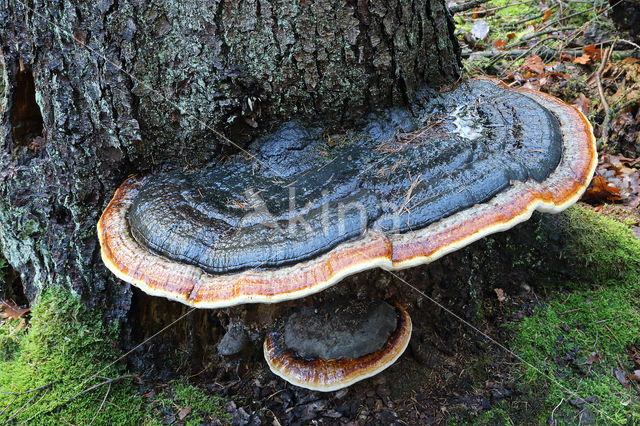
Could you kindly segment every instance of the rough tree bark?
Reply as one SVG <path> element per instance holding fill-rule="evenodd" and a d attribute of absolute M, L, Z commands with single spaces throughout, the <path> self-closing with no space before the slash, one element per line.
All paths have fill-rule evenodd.
<path fill-rule="evenodd" d="M 0 0 L 0 38 L 2 79 L 5 88 L 0 107 L 0 228 L 3 253 L 20 276 L 29 300 L 49 285 L 58 284 L 77 292 L 89 306 L 103 306 L 112 318 L 123 315 L 130 309 L 131 287 L 113 278 L 102 265 L 94 226 L 103 208 L 126 175 L 174 167 L 200 167 L 244 145 L 250 138 L 293 116 L 321 116 L 337 124 L 354 119 L 372 109 L 409 102 L 415 90 L 426 83 L 438 88 L 458 79 L 459 54 L 450 17 L 442 0 L 319 0 L 298 2 L 267 0 L 162 1 L 151 3 L 135 0 L 101 0 L 86 2 L 75 0 Z"/>

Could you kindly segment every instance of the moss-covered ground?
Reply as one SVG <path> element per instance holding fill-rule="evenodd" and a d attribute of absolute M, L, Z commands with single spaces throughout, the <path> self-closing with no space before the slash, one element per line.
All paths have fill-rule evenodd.
<path fill-rule="evenodd" d="M 583 268 L 582 280 L 570 282 L 541 280 L 547 284 L 537 289 L 540 299 L 532 315 L 503 325 L 511 339 L 507 344 L 519 357 L 509 373 L 510 378 L 518 383 L 518 395 L 503 400 L 472 420 L 478 424 L 520 424 L 524 422 L 562 424 L 640 424 L 640 388 L 628 377 L 637 367 L 628 357 L 629 351 L 640 344 L 640 241 L 624 224 L 579 207 L 573 207 L 562 218 L 569 240 L 564 254 L 566 263 L 573 268 Z M 626 374 L 627 385 L 623 385 L 616 376 L 617 371 L 618 376 Z"/>
<path fill-rule="evenodd" d="M 0 324 L 0 422 L 39 424 L 160 424 L 161 420 L 172 416 L 187 424 L 200 424 L 203 420 L 226 419 L 222 414 L 223 399 L 210 395 L 183 380 L 166 384 L 162 392 L 143 395 L 136 375 L 127 372 L 121 359 L 123 353 L 118 347 L 118 328 L 105 326 L 97 313 L 88 311 L 73 295 L 61 290 L 51 290 L 42 296 L 33 307 L 30 318 L 4 319 Z"/>

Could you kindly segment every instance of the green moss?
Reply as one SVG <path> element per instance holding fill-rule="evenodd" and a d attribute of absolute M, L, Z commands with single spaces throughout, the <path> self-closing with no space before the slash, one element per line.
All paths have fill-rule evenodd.
<path fill-rule="evenodd" d="M 514 424 L 513 420 L 510 417 L 508 411 L 502 408 L 496 408 L 486 412 L 477 419 L 474 423 L 480 425 L 510 425 Z"/>
<path fill-rule="evenodd" d="M 593 413 L 597 421 L 603 424 L 637 424 L 640 420 L 640 403 L 634 390 L 628 391 L 616 379 L 614 371 L 621 366 L 627 371 L 632 371 L 633 365 L 627 361 L 625 349 L 640 343 L 638 332 L 640 328 L 640 241 L 624 224 L 599 215 L 588 209 L 573 207 L 558 218 L 566 240 L 561 256 L 563 261 L 573 269 L 580 269 L 578 276 L 583 277 L 580 281 L 554 282 L 550 298 L 538 306 L 534 314 L 520 322 L 506 325 L 513 339 L 509 346 L 521 357 L 519 380 L 532 386 L 534 399 L 542 396 L 542 406 L 535 410 L 535 423 L 545 423 L 554 410 L 554 417 L 561 422 L 576 423 L 580 410 L 567 402 L 572 399 L 594 397 L 596 402 L 584 406 Z M 526 417 L 532 413 L 519 407 L 514 400 L 508 409 L 518 417 Z M 592 364 L 585 363 L 593 351 L 601 358 Z M 548 236 L 541 235 L 542 242 L 547 241 Z M 520 400 L 528 400 L 525 395 Z"/>
<path fill-rule="evenodd" d="M 213 419 L 229 422 L 231 419 L 228 414 L 223 414 L 225 399 L 208 393 L 201 389 L 190 384 L 184 379 L 175 380 L 169 384 L 169 389 L 161 393 L 154 401 L 154 405 L 156 409 L 170 407 L 174 414 L 180 417 L 180 412 L 185 416 L 181 419 L 188 425 L 198 425 L 205 421 L 209 421 Z"/>
<path fill-rule="evenodd" d="M 117 348 L 118 334 L 117 327 L 106 327 L 97 312 L 88 311 L 70 292 L 53 288 L 44 294 L 33 307 L 29 327 L 26 320 L 3 320 L 0 324 L 0 391 L 0 422 L 13 421 L 18 423 L 41 424 L 89 424 L 95 416 L 94 424 L 155 424 L 166 417 L 174 416 L 189 425 L 215 420 L 230 421 L 223 413 L 224 399 L 206 392 L 182 380 L 171 382 L 165 391 L 154 397 L 143 397 L 138 390 L 136 378 L 125 370 L 119 360 L 123 353 Z M 100 385 L 107 378 L 120 378 L 110 385 Z M 41 388 L 42 390 L 23 394 L 14 399 L 14 394 Z"/>
<path fill-rule="evenodd" d="M 6 260 L 3 256 L 0 255 L 0 284 L 5 284 L 7 279 L 8 274 L 9 266 Z M 1 246 L 0 249 L 1 251 Z"/>
<path fill-rule="evenodd" d="M 563 257 L 577 268 L 585 269 L 592 278 L 589 282 L 600 284 L 609 284 L 615 286 L 622 284 L 632 284 L 640 272 L 640 244 L 638 238 L 623 224 L 615 220 L 600 215 L 588 209 L 577 207 L 573 207 L 562 216 L 564 230 L 568 240 Z M 617 280 L 614 282 L 607 282 L 610 280 Z"/>
<path fill-rule="evenodd" d="M 14 358 L 15 354 L 18 352 L 20 344 L 20 335 L 22 334 L 20 328 L 19 321 L 6 321 L 0 328 L 0 362 L 8 361 Z"/>
<path fill-rule="evenodd" d="M 0 421 L 27 422 L 31 424 L 45 424 L 60 423 L 87 424 L 97 415 L 95 424 L 139 423 L 145 419 L 141 399 L 130 379 L 114 382 L 101 410 L 99 409 L 109 387 L 102 386 L 79 396 L 72 401 L 68 401 L 83 391 L 104 381 L 99 376 L 114 378 L 126 374 L 120 365 L 111 365 L 121 354 L 116 345 L 117 330 L 105 328 L 97 313 L 90 312 L 68 293 L 60 290 L 51 290 L 41 297 L 33 308 L 29 332 L 16 331 L 16 322 L 3 322 L 0 334 L 5 340 L 12 336 L 13 347 L 9 355 L 0 359 L 0 390 L 19 393 L 45 386 L 42 390 L 21 395 L 13 402 L 14 395 L 0 392 Z"/>

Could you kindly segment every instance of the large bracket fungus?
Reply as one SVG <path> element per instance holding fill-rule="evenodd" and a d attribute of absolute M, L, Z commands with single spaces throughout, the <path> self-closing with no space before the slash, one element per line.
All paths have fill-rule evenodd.
<path fill-rule="evenodd" d="M 384 302 L 358 302 L 344 306 L 334 303 L 326 303 L 314 309 L 304 308 L 290 316 L 281 330 L 270 333 L 264 343 L 264 354 L 272 372 L 293 384 L 309 389 L 321 391 L 335 391 L 377 374 L 391 365 L 402 355 L 410 340 L 412 326 L 410 317 L 400 305 L 392 306 Z"/>
<path fill-rule="evenodd" d="M 147 292 L 201 308 L 216 308 L 251 302 L 274 302 L 302 297 L 319 291 L 358 271 L 372 268 L 399 269 L 429 262 L 491 233 L 505 230 L 529 218 L 534 210 L 557 213 L 576 201 L 587 187 L 596 165 L 596 151 L 591 126 L 581 112 L 549 95 L 533 91 L 509 89 L 493 81 L 478 80 L 461 83 L 457 89 L 446 93 L 423 92 L 410 110 L 391 109 L 375 114 L 357 131 L 353 131 L 336 140 L 324 136 L 322 127 L 291 123 L 252 144 L 250 158 L 239 155 L 224 164 L 198 171 L 164 173 L 142 178 L 130 177 L 121 185 L 97 225 L 104 263 L 114 274 Z"/>

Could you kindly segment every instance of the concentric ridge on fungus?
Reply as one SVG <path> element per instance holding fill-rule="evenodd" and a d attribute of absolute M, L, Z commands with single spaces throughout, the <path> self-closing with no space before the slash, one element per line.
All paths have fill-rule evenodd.
<path fill-rule="evenodd" d="M 293 234 L 277 231 L 277 222 L 289 219 L 285 201 L 277 199 L 276 186 L 266 184 L 279 178 L 267 170 L 255 172 L 250 163 L 217 168 L 192 176 L 173 175 L 128 178 L 117 191 L 97 224 L 103 261 L 115 275 L 147 292 L 201 308 L 215 308 L 253 302 L 269 303 L 302 297 L 320 291 L 357 272 L 371 268 L 400 269 L 432 261 L 492 233 L 502 231 L 528 219 L 534 210 L 556 213 L 574 203 L 588 186 L 596 165 L 596 150 L 591 126 L 582 113 L 552 96 L 527 89 L 511 89 L 492 81 L 471 81 L 465 90 L 458 89 L 464 102 L 479 104 L 478 110 L 494 119 L 513 109 L 513 120 L 484 128 L 493 138 L 435 128 L 418 144 L 410 145 L 411 149 L 383 146 L 383 140 L 391 140 L 409 122 L 408 113 L 391 112 L 384 117 L 395 124 L 369 141 L 347 143 L 334 149 L 344 154 L 325 161 L 313 174 L 296 171 L 296 164 L 319 150 L 316 145 L 298 147 L 283 154 L 271 145 L 266 150 L 275 167 L 300 176 L 305 186 L 301 204 L 310 205 L 303 213 L 310 223 L 309 230 Z M 262 215 L 242 219 L 233 208 L 227 206 L 231 194 L 245 191 L 251 185 L 268 188 L 262 194 L 267 210 L 276 212 L 274 222 L 260 222 Z M 346 213 L 346 225 L 341 228 L 333 223 L 320 235 L 321 212 L 329 211 L 332 218 L 340 214 L 337 202 L 358 202 L 366 210 L 367 224 L 359 228 L 356 213 Z M 397 199 L 402 206 L 400 227 L 390 232 L 383 205 Z M 507 156 L 516 151 L 522 158 L 483 159 L 486 143 L 506 144 Z M 369 166 L 381 164 L 391 175 L 368 174 L 366 179 L 359 179 Z M 444 95 L 436 95 L 436 102 L 455 104 Z M 487 100 L 501 103 L 497 108 L 481 104 Z M 410 159 L 394 170 L 403 155 Z M 505 170 L 494 170 L 495 164 L 506 164 Z M 551 142 L 558 135 L 558 153 Z M 363 154 L 353 154 L 361 146 L 367 148 Z M 422 167 L 422 157 L 434 162 Z M 356 172 L 346 167 L 348 158 Z M 518 115 L 516 107 L 527 109 Z M 547 123 L 548 128 L 540 129 L 540 123 Z M 453 163 L 459 169 L 446 169 Z M 249 177 L 242 183 L 242 172 Z M 284 176 L 292 182 L 298 177 Z"/>
<path fill-rule="evenodd" d="M 392 365 L 404 352 L 410 340 L 412 329 L 412 324 L 410 316 L 399 304 L 395 304 L 397 319 L 396 327 L 382 348 L 372 353 L 355 358 L 324 359 L 320 358 L 306 359 L 296 354 L 290 349 L 282 347 L 284 343 L 282 338 L 276 333 L 267 334 L 264 344 L 264 356 L 272 372 L 287 381 L 298 386 L 313 390 L 326 392 L 338 390 L 375 375 Z"/>

